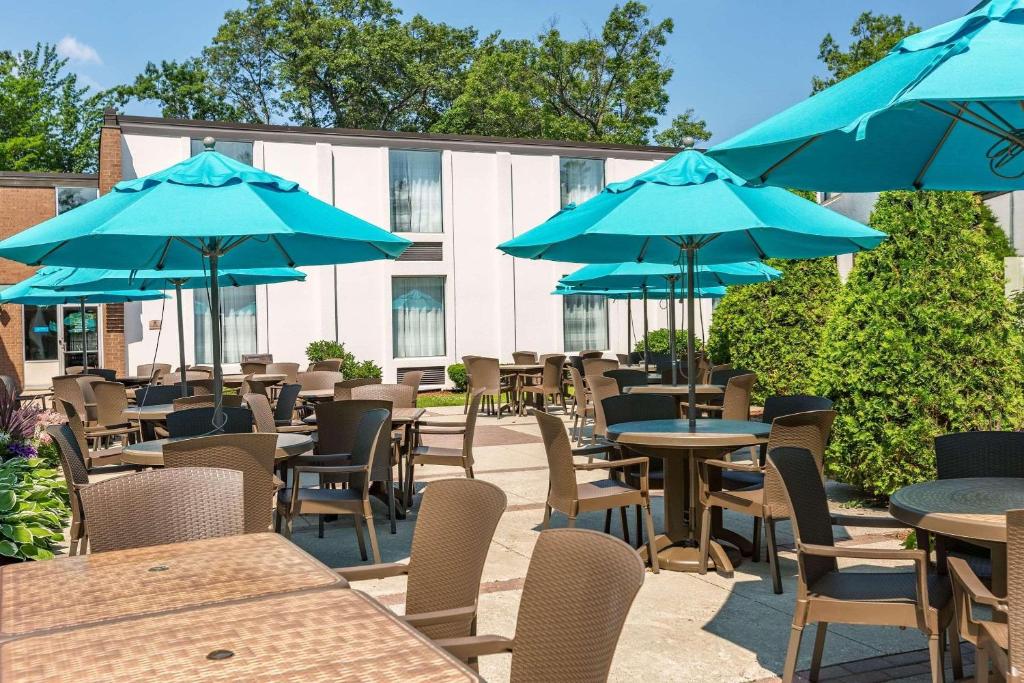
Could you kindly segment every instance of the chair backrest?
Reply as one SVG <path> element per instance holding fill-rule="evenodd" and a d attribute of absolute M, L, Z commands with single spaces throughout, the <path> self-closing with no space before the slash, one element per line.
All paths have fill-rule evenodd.
<path fill-rule="evenodd" d="M 127 420 L 124 412 L 128 409 L 128 399 L 125 387 L 122 383 L 104 381 L 95 383 L 93 389 L 96 400 L 98 423 L 109 427 L 124 424 Z"/>
<path fill-rule="evenodd" d="M 171 404 L 176 399 L 182 397 L 180 384 L 172 384 L 168 385 L 151 385 L 141 388 L 136 391 L 136 403 L 140 406 Z M 185 389 L 189 395 L 193 394 L 190 388 Z"/>
<path fill-rule="evenodd" d="M 416 393 L 418 393 L 424 372 L 422 371 L 416 370 L 414 371 L 406 371 L 403 375 L 401 381 L 398 383 L 408 386 L 413 387 Z"/>
<path fill-rule="evenodd" d="M 513 363 L 516 364 L 537 364 L 537 353 L 533 351 L 517 351 L 512 353 Z"/>
<path fill-rule="evenodd" d="M 650 420 L 677 419 L 678 415 L 677 401 L 672 396 L 665 394 L 630 393 L 612 396 L 603 399 L 601 403 L 605 421 L 608 426 L 627 422 Z M 657 461 L 661 459 L 655 458 L 651 461 Z"/>
<path fill-rule="evenodd" d="M 498 523 L 506 507 L 507 498 L 500 488 L 483 480 L 461 478 L 432 481 L 425 489 L 418 513 L 411 546 L 405 605 L 405 614 L 419 614 L 473 605 L 477 601 L 482 571 Z M 471 631 L 471 623 L 427 625 L 421 629 L 428 638 L 434 639 L 469 636 Z"/>
<path fill-rule="evenodd" d="M 610 370 L 614 370 L 618 368 L 618 361 L 613 359 L 609 359 L 598 357 L 583 358 L 582 363 L 584 370 L 583 374 L 585 377 L 593 375 L 601 375 Z"/>
<path fill-rule="evenodd" d="M 52 377 L 53 394 L 55 405 L 60 406 L 59 401 L 63 401 L 72 405 L 83 420 L 87 419 L 87 416 L 82 386 L 78 382 L 78 376 L 72 375 L 65 375 Z"/>
<path fill-rule="evenodd" d="M 757 379 L 756 373 L 743 374 L 728 378 L 724 393 L 722 419 L 745 421 L 749 420 L 750 414 L 751 394 Z"/>
<path fill-rule="evenodd" d="M 586 395 L 587 389 L 580 371 L 573 365 L 569 365 L 568 368 L 572 384 L 574 397 L 578 406 L 583 407 L 586 402 L 583 400 Z"/>
<path fill-rule="evenodd" d="M 468 356 L 463 358 L 470 381 L 470 387 L 472 391 L 482 390 L 484 395 L 493 396 L 499 395 L 501 391 L 499 362 L 497 358 L 493 358 L 478 356 Z"/>
<path fill-rule="evenodd" d="M 117 375 L 116 370 L 104 368 L 89 368 L 89 374 L 99 377 L 106 381 L 112 382 L 116 381 Z"/>
<path fill-rule="evenodd" d="M 67 422 L 75 436 L 79 449 L 80 453 L 86 456 L 85 461 L 87 464 L 90 451 L 85 426 L 81 418 L 72 404 L 64 401 L 56 400 L 55 403 L 57 410 L 66 416 Z"/>
<path fill-rule="evenodd" d="M 374 469 L 379 469 L 378 460 L 382 457 L 390 457 L 390 443 L 391 411 L 386 409 L 379 408 L 366 411 L 362 414 L 355 431 L 355 436 L 350 461 L 352 465 L 369 465 L 370 477 L 360 474 L 353 474 L 349 476 L 350 489 L 361 489 L 364 499 L 368 494 L 369 483 L 373 478 Z"/>
<path fill-rule="evenodd" d="M 193 372 L 205 375 L 207 378 L 212 377 L 214 370 L 213 365 L 193 365 L 186 368 L 186 372 Z M 175 371 L 180 373 L 180 371 Z"/>
<path fill-rule="evenodd" d="M 630 354 L 616 353 L 616 358 L 620 365 L 626 365 L 630 364 L 629 355 Z"/>
<path fill-rule="evenodd" d="M 241 472 L 219 468 L 195 468 L 188 467 L 151 470 L 107 479 L 81 489 L 80 494 L 88 524 L 89 542 L 93 553 L 166 544 L 242 534 L 244 530 L 244 509 L 243 476 Z"/>
<path fill-rule="evenodd" d="M 400 384 L 369 384 L 352 388 L 351 395 L 353 400 L 374 400 L 391 401 L 393 408 L 414 408 L 416 404 L 416 390 L 411 386 Z"/>
<path fill-rule="evenodd" d="M 248 433 L 253 432 L 253 416 L 250 410 L 238 407 L 223 407 L 223 413 L 226 423 L 217 429 L 213 427 L 215 409 L 211 407 L 201 407 L 175 411 L 167 415 L 166 420 L 167 430 L 171 438 L 184 437 L 194 437 L 225 433 L 229 434 Z"/>
<path fill-rule="evenodd" d="M 156 381 L 163 376 L 169 374 L 171 370 L 171 365 L 164 363 L 155 363 L 151 364 L 141 364 L 136 367 L 136 375 L 143 377 L 149 376 L 155 381 Z"/>
<path fill-rule="evenodd" d="M 332 402 L 319 402 L 315 407 L 318 431 L 317 453 L 327 455 L 352 453 L 354 449 L 359 425 L 364 414 L 371 410 L 387 410 L 390 419 L 392 403 L 386 400 L 345 400 Z M 388 469 L 391 465 L 390 454 L 390 440 L 380 439 L 376 446 L 380 452 L 375 455 L 371 469 L 370 481 L 387 481 Z"/>
<path fill-rule="evenodd" d="M 290 383 L 282 386 L 279 391 L 276 405 L 274 407 L 274 417 L 275 421 L 283 424 L 291 423 L 294 413 L 298 395 L 302 388 L 300 384 L 294 383 Z"/>
<path fill-rule="evenodd" d="M 214 381 L 211 379 L 202 379 L 189 379 L 186 383 L 189 390 L 189 395 L 213 395 Z M 180 383 L 178 385 L 180 389 Z"/>
<path fill-rule="evenodd" d="M 174 398 L 171 402 L 175 411 L 193 408 L 212 408 L 214 405 L 214 398 L 212 394 L 200 394 L 191 396 Z M 222 396 L 222 405 L 226 407 L 233 407 L 237 408 L 242 406 L 243 398 L 237 395 L 226 394 Z"/>
<path fill-rule="evenodd" d="M 769 452 L 765 480 L 765 496 L 768 504 L 784 506 L 790 512 L 793 535 L 798 543 L 833 546 L 834 539 L 827 497 L 817 463 L 812 453 L 805 448 L 787 447 L 772 448 Z M 807 555 L 800 558 L 799 567 L 802 592 L 822 576 L 837 569 L 836 559 L 813 555 Z"/>
<path fill-rule="evenodd" d="M 797 413 L 822 410 L 832 410 L 833 402 L 826 397 L 809 395 L 792 395 L 790 396 L 770 396 L 765 400 L 762 417 L 762 421 L 769 424 L 777 417 Z"/>
<path fill-rule="evenodd" d="M 1009 647 L 1008 653 L 1011 670 L 1018 671 L 1024 670 L 1024 609 L 1024 510 L 1008 510 L 1006 519 L 1007 529 L 1007 545 L 1008 571 L 1007 580 Z"/>
<path fill-rule="evenodd" d="M 534 411 L 541 433 L 549 468 L 549 498 L 566 503 L 570 503 L 578 499 L 577 481 L 573 462 L 572 449 L 566 429 L 561 419 L 541 411 Z"/>
<path fill-rule="evenodd" d="M 78 487 L 88 485 L 89 481 L 88 472 L 80 442 L 70 424 L 49 425 L 45 430 L 56 446 L 63 474 L 67 485 L 71 515 L 71 527 L 74 532 L 80 526 L 84 517 L 78 492 Z"/>
<path fill-rule="evenodd" d="M 645 567 L 637 551 L 610 535 L 583 529 L 554 529 L 541 532 L 533 551 L 524 584 L 519 608 L 510 678 L 513 683 L 544 680 L 553 681 L 606 681 L 622 629 L 636 595 L 644 580 Z"/>
<path fill-rule="evenodd" d="M 980 431 L 948 434 L 937 437 L 934 444 L 937 479 L 985 477 L 1024 477 L 1024 432 L 1008 432 Z"/>
<path fill-rule="evenodd" d="M 606 377 L 610 377 L 616 381 L 620 394 L 624 391 L 626 387 L 637 386 L 647 386 L 649 382 L 647 373 L 641 370 L 625 369 L 609 369 L 602 374 Z"/>
<path fill-rule="evenodd" d="M 348 400 L 352 398 L 352 389 L 356 387 L 382 383 L 380 378 L 353 378 L 336 382 L 334 386 L 334 401 Z"/>
<path fill-rule="evenodd" d="M 284 382 L 288 384 L 292 384 L 296 383 L 298 371 L 299 373 L 299 363 L 287 362 L 274 362 L 267 364 L 265 372 L 269 374 L 283 374 L 286 376 Z"/>
<path fill-rule="evenodd" d="M 240 363 L 241 372 L 243 375 L 256 374 L 265 374 L 267 371 L 267 363 L 249 361 L 251 362 L 244 362 Z"/>
<path fill-rule="evenodd" d="M 548 358 L 556 357 L 562 354 L 555 353 L 549 353 L 545 354 L 539 354 L 537 364 L 544 365 Z"/>
<path fill-rule="evenodd" d="M 94 389 L 95 384 L 105 380 L 100 376 L 89 373 L 76 376 L 76 382 L 80 385 L 86 409 L 82 416 L 89 415 L 90 420 L 95 413 L 89 414 L 88 408 L 89 404 L 95 406 L 96 400 Z"/>
<path fill-rule="evenodd" d="M 68 375 L 78 375 L 83 373 L 85 369 L 83 365 L 71 365 L 65 367 L 65 373 Z"/>
<path fill-rule="evenodd" d="M 580 358 L 584 360 L 593 359 L 598 359 L 603 357 L 603 351 L 597 350 L 585 350 L 579 352 Z"/>
<path fill-rule="evenodd" d="M 816 462 L 821 479 L 824 475 L 824 456 L 831 433 L 831 428 L 837 413 L 831 410 L 825 410 L 793 414 L 779 417 L 774 420 L 768 438 L 767 453 L 779 447 L 794 447 L 808 450 Z"/>
<path fill-rule="evenodd" d="M 462 444 L 463 457 L 465 461 L 464 467 L 472 467 L 474 463 L 473 446 L 475 435 L 475 428 L 479 412 L 479 407 L 482 400 L 483 392 L 479 390 L 474 390 L 471 396 L 466 418 Z"/>
<path fill-rule="evenodd" d="M 586 378 L 590 388 L 591 394 L 595 409 L 595 416 L 593 428 L 593 435 L 602 437 L 605 435 L 607 422 L 603 407 L 603 401 L 608 398 L 619 394 L 618 386 L 615 379 L 608 377 L 591 375 Z"/>
<path fill-rule="evenodd" d="M 163 449 L 164 467 L 169 468 L 192 467 L 221 468 L 240 471 L 243 475 L 244 533 L 258 533 L 268 531 L 272 520 L 272 504 L 275 487 L 273 473 L 277 443 L 276 434 L 224 434 L 167 443 Z"/>
<path fill-rule="evenodd" d="M 550 390 L 560 389 L 563 373 L 563 369 L 565 361 L 565 355 L 549 355 L 543 360 L 542 382 L 542 386 Z"/>
<path fill-rule="evenodd" d="M 297 374 L 297 381 L 301 386 L 303 390 L 316 390 L 333 389 L 336 383 L 344 379 L 341 373 L 337 371 L 321 370 L 315 370 Z"/>
<path fill-rule="evenodd" d="M 749 374 L 756 374 L 753 371 L 737 368 L 719 366 L 711 370 L 709 382 L 710 384 L 726 385 L 731 378 Z"/>
<path fill-rule="evenodd" d="M 661 383 L 667 385 L 672 385 L 672 375 L 670 362 L 660 362 L 658 365 L 658 371 L 661 375 Z M 683 359 L 677 367 L 676 380 L 677 384 L 686 384 L 688 381 L 686 362 Z"/>
<path fill-rule="evenodd" d="M 270 404 L 269 400 L 266 395 L 250 393 L 242 396 L 247 406 L 252 413 L 256 431 L 260 433 L 271 434 L 277 434 L 277 426 L 274 417 L 273 409 Z"/>
<path fill-rule="evenodd" d="M 321 361 L 315 362 L 310 365 L 307 371 L 310 372 L 324 371 L 333 372 L 341 372 L 342 360 L 340 359 L 326 359 Z"/>
<path fill-rule="evenodd" d="M 199 369 L 188 369 L 185 373 L 185 381 L 188 382 L 196 380 L 205 380 L 211 378 L 211 373 L 205 370 Z M 176 371 L 172 376 L 175 381 L 180 381 L 181 373 Z"/>

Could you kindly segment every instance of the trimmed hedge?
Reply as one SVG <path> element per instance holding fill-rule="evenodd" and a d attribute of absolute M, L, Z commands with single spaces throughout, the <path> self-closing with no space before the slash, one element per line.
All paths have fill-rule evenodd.
<path fill-rule="evenodd" d="M 667 355 L 669 351 L 669 331 L 666 327 L 648 331 L 648 350 L 650 354 L 662 354 Z M 676 348 L 677 356 L 685 359 L 687 351 L 687 332 L 685 328 L 676 330 Z M 634 351 L 643 353 L 644 347 L 642 335 L 634 344 Z M 703 350 L 704 344 L 700 336 L 695 336 L 695 349 L 698 353 Z"/>
<path fill-rule="evenodd" d="M 1005 298 L 1002 256 L 1008 248 L 989 209 L 974 194 L 946 192 L 888 192 L 881 194 L 870 220 L 873 226 L 891 235 L 879 248 L 857 255 L 854 270 L 839 296 L 824 335 L 817 378 L 820 391 L 835 401 L 838 415 L 827 460 L 828 474 L 874 495 L 887 495 L 905 485 L 934 477 L 933 437 L 951 431 L 1020 429 L 1024 424 L 1024 366 L 1021 362 L 1022 338 L 1013 303 Z"/>

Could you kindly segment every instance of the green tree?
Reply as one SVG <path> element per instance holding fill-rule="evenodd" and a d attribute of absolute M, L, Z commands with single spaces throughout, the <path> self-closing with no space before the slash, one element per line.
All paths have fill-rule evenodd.
<path fill-rule="evenodd" d="M 37 44 L 34 48 L 18 52 L 0 51 L 0 170 L 20 171 L 84 172 L 93 170 L 97 162 L 96 143 L 102 120 L 103 103 L 99 93 L 91 93 L 88 87 L 79 85 L 76 75 L 66 70 L 67 60 L 59 57 L 54 46 L 49 44 Z"/>
<path fill-rule="evenodd" d="M 759 376 L 753 392 L 755 400 L 760 401 L 772 395 L 813 394 L 816 386 L 811 373 L 818 363 L 822 335 L 841 287 L 835 258 L 810 260 L 768 260 L 768 264 L 782 271 L 784 277 L 771 282 L 731 287 L 714 311 L 708 345 L 712 360 L 717 364 L 730 363 L 734 366 L 754 371 Z"/>
<path fill-rule="evenodd" d="M 213 77 L 204 62 L 197 57 L 182 62 L 164 61 L 158 66 L 150 61 L 132 84 L 119 86 L 112 89 L 109 94 L 115 104 L 122 107 L 131 100 L 154 101 L 159 104 L 163 117 L 208 120 L 239 120 L 250 118 L 243 116 L 239 108 L 231 104 L 226 90 Z"/>
<path fill-rule="evenodd" d="M 853 40 L 845 51 L 831 33 L 826 34 L 820 44 L 818 57 L 825 65 L 830 73 L 824 78 L 816 76 L 812 78 L 812 93 L 816 93 L 860 71 L 885 56 L 894 45 L 907 36 L 920 31 L 919 27 L 910 22 L 906 22 L 901 15 L 875 14 L 867 10 L 861 14 L 851 28 L 850 33 Z"/>
<path fill-rule="evenodd" d="M 655 140 L 659 145 L 671 147 L 685 147 L 685 141 L 687 137 L 693 138 L 694 142 L 698 143 L 710 140 L 712 133 L 704 119 L 695 119 L 694 109 L 690 108 L 684 112 L 674 117 L 669 127 L 655 135 Z"/>
<path fill-rule="evenodd" d="M 874 494 L 888 494 L 902 486 L 934 476 L 933 438 L 949 431 L 1020 429 L 1024 424 L 1024 367 L 1021 363 L 1022 339 L 1011 303 L 1005 298 L 1003 264 L 996 254 L 1006 249 L 994 240 L 994 217 L 977 196 L 969 193 L 935 192 L 888 192 L 881 195 L 872 214 L 871 225 L 889 234 L 889 239 L 872 251 L 860 254 L 825 331 L 817 379 L 821 392 L 835 400 L 838 416 L 827 461 L 829 474 Z"/>

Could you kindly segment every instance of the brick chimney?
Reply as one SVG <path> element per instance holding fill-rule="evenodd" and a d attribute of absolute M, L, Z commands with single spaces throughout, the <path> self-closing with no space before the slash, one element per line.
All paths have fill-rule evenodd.
<path fill-rule="evenodd" d="M 116 111 L 108 107 L 104 112 L 103 123 L 100 131 L 98 173 L 98 186 L 100 195 L 107 194 L 114 185 L 122 180 L 122 149 L 121 132 Z M 106 304 L 104 308 L 104 328 L 103 333 L 104 367 L 115 370 L 119 374 L 127 374 L 127 354 L 124 332 L 124 304 Z"/>

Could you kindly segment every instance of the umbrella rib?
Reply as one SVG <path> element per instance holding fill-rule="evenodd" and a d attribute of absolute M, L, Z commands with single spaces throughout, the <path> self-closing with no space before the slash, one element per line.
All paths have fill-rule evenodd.
<path fill-rule="evenodd" d="M 937 157 L 938 154 L 948 139 L 951 133 L 958 122 L 954 117 L 950 122 L 946 129 L 925 163 L 920 170 L 913 182 L 913 186 L 919 190 L 922 188 L 924 177 Z"/>
<path fill-rule="evenodd" d="M 284 257 L 287 263 L 288 267 L 294 267 L 295 263 L 291 258 L 287 251 L 283 246 L 278 239 L 276 235 L 271 235 L 270 238 L 271 240 L 281 253 Z"/>
<path fill-rule="evenodd" d="M 768 258 L 766 254 L 760 246 L 752 234 L 750 230 L 743 230 L 744 233 L 753 244 L 761 260 Z"/>
<path fill-rule="evenodd" d="M 67 241 L 62 241 L 49 250 L 45 253 L 34 263 L 29 264 L 35 266 L 42 265 L 43 260 L 47 258 L 53 254 L 67 243 Z"/>
<path fill-rule="evenodd" d="M 644 262 L 645 254 L 649 246 L 650 240 L 649 236 L 645 238 L 641 248 L 636 259 L 636 262 L 640 263 Z"/>
<path fill-rule="evenodd" d="M 956 112 L 951 112 L 929 102 L 921 100 L 921 104 L 937 112 L 998 138 L 1015 144 L 1024 147 L 1024 140 L 1017 136 L 990 126 L 973 121 Z M 966 112 L 982 120 L 988 122 L 983 118 L 967 108 Z M 958 104 L 957 106 L 963 110 Z"/>
<path fill-rule="evenodd" d="M 809 138 L 791 152 L 775 163 L 759 176 L 760 182 L 765 183 L 769 175 L 805 149 L 812 143 L 822 136 L 819 134 Z"/>

